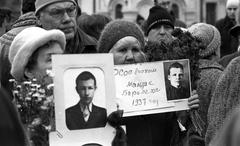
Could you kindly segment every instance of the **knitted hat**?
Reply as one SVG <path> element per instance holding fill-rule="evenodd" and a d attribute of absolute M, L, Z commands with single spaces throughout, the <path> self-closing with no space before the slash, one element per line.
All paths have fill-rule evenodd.
<path fill-rule="evenodd" d="M 240 5 L 239 0 L 227 0 L 226 4 L 226 8 L 233 7 L 239 7 L 239 3 Z"/>
<path fill-rule="evenodd" d="M 236 25 L 230 29 L 230 34 L 235 37 L 236 37 L 237 39 L 238 35 L 240 35 L 240 25 Z"/>
<path fill-rule="evenodd" d="M 27 26 L 31 25 L 40 26 L 40 24 L 37 20 L 37 17 L 36 17 L 34 12 L 30 12 L 26 13 L 22 15 L 16 20 L 12 26 L 12 28 L 22 27 L 23 26 Z"/>
<path fill-rule="evenodd" d="M 24 71 L 27 64 L 31 56 L 37 49 L 45 44 L 50 41 L 57 41 L 60 45 L 63 50 L 65 49 L 66 41 L 64 33 L 59 30 L 50 30 L 48 31 L 43 29 L 39 27 L 29 27 L 20 32 L 14 39 L 10 47 L 9 53 L 8 56 L 9 60 L 12 65 L 11 69 L 11 73 L 14 78 L 19 81 L 23 81 L 24 79 Z"/>
<path fill-rule="evenodd" d="M 38 12 L 43 8 L 51 4 L 58 2 L 72 2 L 76 5 L 77 5 L 75 1 L 76 0 L 36 0 L 35 3 L 35 8 L 36 8 L 35 12 L 36 16 Z"/>
<path fill-rule="evenodd" d="M 159 6 L 156 6 L 152 7 L 149 11 L 149 15 L 147 19 L 147 35 L 149 32 L 154 26 L 162 24 L 166 24 L 172 26 L 170 27 L 174 28 L 174 20 L 172 16 L 170 14 L 166 9 Z"/>
<path fill-rule="evenodd" d="M 132 36 L 136 38 L 140 43 L 142 47 L 143 47 L 145 43 L 144 38 L 143 32 L 142 31 L 136 23 L 135 25 L 135 23 L 123 20 L 114 20 L 107 24 L 103 30 L 99 39 L 98 45 L 98 49 L 100 53 L 108 53 L 115 44 L 118 41 L 123 38 L 128 36 Z"/>
<path fill-rule="evenodd" d="M 217 29 L 217 28 L 212 25 L 204 23 L 197 23 L 188 28 L 188 30 L 193 36 L 197 38 L 201 41 L 202 41 L 205 47 L 205 49 L 204 50 L 200 50 L 199 55 L 202 57 L 206 57 L 213 54 L 215 52 L 219 51 L 219 50 L 221 43 L 221 38 L 220 33 Z"/>

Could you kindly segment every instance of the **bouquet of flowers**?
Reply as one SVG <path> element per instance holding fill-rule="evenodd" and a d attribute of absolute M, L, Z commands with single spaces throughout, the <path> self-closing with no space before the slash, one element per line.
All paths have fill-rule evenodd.
<path fill-rule="evenodd" d="M 147 56 L 150 62 L 156 61 L 171 60 L 185 59 L 189 59 L 190 63 L 191 81 L 191 85 L 193 85 L 193 89 L 195 89 L 194 85 L 196 80 L 199 79 L 200 72 L 199 69 L 199 64 L 198 62 L 200 58 L 199 53 L 200 50 L 203 49 L 203 44 L 198 40 L 192 36 L 189 32 L 185 32 L 180 29 L 181 28 L 175 28 L 172 34 L 173 35 L 173 39 L 171 43 L 169 44 L 164 43 L 166 42 L 148 42 L 144 50 L 144 52 Z"/>
<path fill-rule="evenodd" d="M 30 81 L 21 82 L 21 83 L 14 80 L 15 79 L 10 79 L 10 81 L 13 85 L 13 90 L 14 102 L 16 105 L 18 109 L 22 122 L 24 125 L 28 133 L 30 140 L 31 145 L 36 146 L 44 146 L 49 145 L 49 142 L 48 135 L 51 130 L 54 129 L 54 113 L 53 92 L 53 85 L 51 84 L 47 86 L 41 86 L 41 85 L 37 83 L 36 79 L 28 80 Z"/>

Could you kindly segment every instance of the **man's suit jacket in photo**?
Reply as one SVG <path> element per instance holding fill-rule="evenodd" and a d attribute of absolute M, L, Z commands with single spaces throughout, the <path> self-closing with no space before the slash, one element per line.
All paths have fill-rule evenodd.
<path fill-rule="evenodd" d="M 66 124 L 68 129 L 70 130 L 85 129 L 92 128 L 105 127 L 107 120 L 107 114 L 106 109 L 105 109 L 101 107 L 95 106 L 96 105 L 92 104 L 92 112 L 90 112 L 90 114 L 89 118 L 87 122 L 84 119 L 83 114 L 80 107 L 80 103 L 77 104 L 65 110 L 66 114 L 65 112 L 66 116 Z"/>

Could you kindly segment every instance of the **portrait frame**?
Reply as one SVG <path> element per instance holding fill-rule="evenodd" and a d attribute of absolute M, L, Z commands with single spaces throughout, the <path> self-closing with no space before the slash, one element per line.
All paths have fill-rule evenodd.
<path fill-rule="evenodd" d="M 164 68 L 165 84 L 167 96 L 167 100 L 170 101 L 176 101 L 188 98 L 191 94 L 191 84 L 190 73 L 190 69 L 189 60 L 185 59 L 181 59 L 183 60 L 174 60 L 164 61 L 163 64 Z M 179 73 L 179 71 L 182 71 L 183 73 L 182 79 L 177 79 L 178 80 L 183 80 L 179 83 L 178 84 L 184 87 L 181 88 L 186 88 L 182 91 L 185 93 L 186 91 L 186 94 L 181 97 L 175 99 L 170 97 L 169 92 L 172 92 L 167 90 L 167 89 L 171 90 L 172 88 L 168 87 L 173 85 L 171 85 L 170 77 L 169 73 L 171 73 L 170 68 L 173 69 L 177 70 L 176 71 L 175 73 Z M 177 82 L 176 81 L 172 81 L 175 82 Z M 179 78 L 178 76 L 177 78 Z M 174 79 L 176 80 L 176 78 Z M 173 78 L 172 80 L 174 80 Z"/>
<path fill-rule="evenodd" d="M 70 101 L 71 97 L 77 97 L 76 91 L 75 80 L 78 75 L 82 72 L 86 71 L 91 72 L 95 77 L 98 84 L 102 86 L 97 87 L 96 91 L 101 90 L 98 94 L 99 99 L 96 100 L 98 101 L 97 105 L 93 99 L 93 104 L 106 109 L 107 116 L 111 113 L 116 110 L 116 104 L 113 97 L 115 96 L 115 88 L 113 72 L 113 58 L 112 54 L 72 54 L 70 55 L 53 55 L 52 59 L 53 61 L 54 87 L 55 116 L 55 120 L 56 130 L 58 134 L 52 134 L 52 139 L 56 139 L 61 140 L 55 137 L 60 134 L 65 139 L 62 141 L 68 141 L 69 137 L 71 142 L 71 137 L 68 136 L 73 134 L 77 136 L 82 138 L 77 141 L 72 138 L 72 143 L 74 142 L 78 145 L 82 144 L 83 145 L 90 142 L 99 144 L 104 145 L 110 145 L 112 140 L 111 138 L 114 136 L 114 129 L 106 123 L 106 127 L 95 127 L 80 129 L 68 129 L 66 122 L 66 114 L 65 110 L 78 102 L 76 98 L 72 101 Z M 100 133 L 104 133 L 110 135 L 107 138 L 100 140 L 102 136 Z"/>

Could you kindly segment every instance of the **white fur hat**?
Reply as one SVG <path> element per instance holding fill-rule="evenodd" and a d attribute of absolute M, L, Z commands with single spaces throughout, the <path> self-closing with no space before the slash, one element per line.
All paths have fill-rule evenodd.
<path fill-rule="evenodd" d="M 66 40 L 65 36 L 63 32 L 59 30 L 46 30 L 39 27 L 29 27 L 20 32 L 14 39 L 10 47 L 9 53 L 8 56 L 10 62 L 12 66 L 11 69 L 11 73 L 14 78 L 19 81 L 21 81 L 25 80 L 24 75 L 24 71 L 29 59 L 34 52 L 40 47 L 46 44 L 47 42 L 52 41 L 57 41 L 60 45 L 63 50 L 65 49 L 66 41 Z"/>
<path fill-rule="evenodd" d="M 226 7 L 226 8 L 233 7 L 239 7 L 239 3 L 240 5 L 239 0 L 227 0 Z"/>

